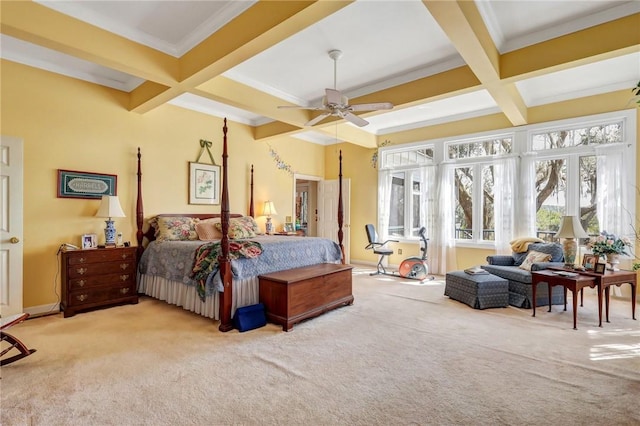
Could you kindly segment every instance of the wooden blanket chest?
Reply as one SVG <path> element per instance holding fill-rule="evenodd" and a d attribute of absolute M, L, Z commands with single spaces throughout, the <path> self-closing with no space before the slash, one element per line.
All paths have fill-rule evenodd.
<path fill-rule="evenodd" d="M 317 316 L 325 312 L 343 305 L 349 305 L 353 303 L 354 298 L 352 294 L 352 265 L 325 263 L 271 273 L 259 276 L 259 300 L 265 305 L 267 321 L 282 325 L 284 331 L 288 331 L 297 323 L 305 319 Z"/>

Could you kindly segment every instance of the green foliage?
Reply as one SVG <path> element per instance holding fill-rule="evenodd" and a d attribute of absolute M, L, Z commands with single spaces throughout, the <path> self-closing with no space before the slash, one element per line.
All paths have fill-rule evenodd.
<path fill-rule="evenodd" d="M 559 229 L 559 225 L 561 221 L 562 213 L 560 210 L 547 207 L 543 207 L 538 210 L 536 215 L 537 229 L 541 230 L 556 231 Z"/>
<path fill-rule="evenodd" d="M 640 95 L 640 81 L 639 81 L 636 86 L 636 87 L 632 89 L 632 94 L 633 92 L 634 96 L 639 97 Z M 639 99 L 635 101 L 640 107 L 640 99 Z"/>

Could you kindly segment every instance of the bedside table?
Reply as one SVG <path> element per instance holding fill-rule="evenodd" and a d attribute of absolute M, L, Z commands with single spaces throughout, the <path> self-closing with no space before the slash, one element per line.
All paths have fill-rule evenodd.
<path fill-rule="evenodd" d="M 136 276 L 137 272 L 136 253 L 137 247 L 119 247 L 115 248 L 67 250 L 62 252 L 61 261 L 61 280 L 62 294 L 61 307 L 65 318 L 75 315 L 77 311 L 123 303 L 138 303 L 138 297 L 136 289 Z"/>

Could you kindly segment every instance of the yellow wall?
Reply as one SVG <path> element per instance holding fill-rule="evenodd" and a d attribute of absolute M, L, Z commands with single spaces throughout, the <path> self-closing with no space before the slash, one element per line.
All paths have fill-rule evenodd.
<path fill-rule="evenodd" d="M 188 162 L 196 160 L 200 149 L 199 139 L 213 141 L 212 151 L 217 163 L 221 164 L 222 142 L 222 119 L 168 105 L 143 115 L 127 111 L 124 107 L 127 98 L 119 91 L 65 77 L 2 60 L 1 134 L 24 139 L 24 308 L 57 303 L 60 292 L 59 277 L 55 283 L 58 261 L 56 253 L 61 243 L 68 242 L 79 245 L 81 233 L 96 233 L 100 242 L 104 242 L 104 220 L 94 217 L 100 201 L 56 197 L 57 169 L 66 169 L 118 175 L 117 190 L 126 218 L 114 219 L 116 228 L 124 233 L 124 239 L 135 242 L 135 224 L 137 147 L 141 148 L 143 164 L 143 188 L 145 217 L 170 212 L 182 213 L 219 211 L 219 206 L 188 205 Z M 278 170 L 266 144 L 254 141 L 248 126 L 230 122 L 228 126 L 231 212 L 248 213 L 250 166 L 255 165 L 255 194 L 256 216 L 262 213 L 262 203 L 267 199 L 273 199 L 279 214 L 272 219 L 278 227 L 287 215 L 292 215 L 293 177 L 285 171 Z M 324 176 L 324 147 L 295 139 L 282 139 L 269 144 L 298 173 Z M 209 162 L 206 152 L 200 161 Z M 258 217 L 258 223 L 263 224 L 265 218 Z"/>

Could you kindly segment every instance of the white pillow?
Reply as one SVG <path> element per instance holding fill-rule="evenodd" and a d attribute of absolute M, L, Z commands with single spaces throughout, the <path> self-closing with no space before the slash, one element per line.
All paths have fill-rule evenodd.
<path fill-rule="evenodd" d="M 546 253 L 539 252 L 532 250 L 527 255 L 525 259 L 519 267 L 520 268 L 531 272 L 531 267 L 533 263 L 542 262 L 547 262 L 551 260 L 551 255 Z"/>

